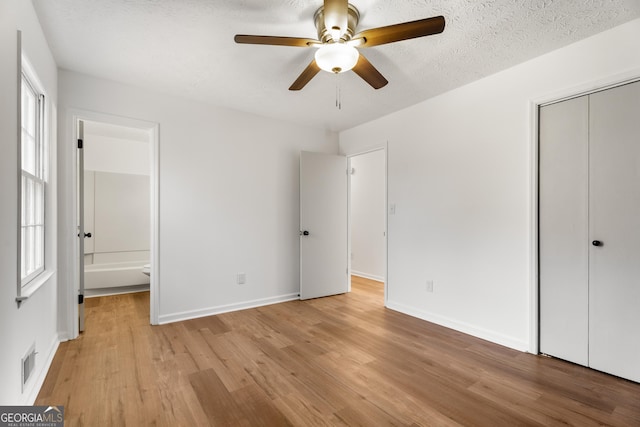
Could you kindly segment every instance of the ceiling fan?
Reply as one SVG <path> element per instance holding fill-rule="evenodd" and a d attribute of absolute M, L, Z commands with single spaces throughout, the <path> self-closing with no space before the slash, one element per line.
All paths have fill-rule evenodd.
<path fill-rule="evenodd" d="M 346 0 L 324 0 L 324 4 L 314 13 L 314 20 L 319 39 L 275 36 L 245 35 L 238 34 L 234 37 L 235 43 L 318 48 L 314 58 L 288 90 L 296 91 L 302 89 L 321 69 L 336 74 L 352 70 L 375 89 L 383 87 L 389 82 L 356 48 L 365 48 L 441 33 L 445 26 L 444 16 L 439 16 L 382 27 L 370 29 L 355 33 L 360 15 L 358 10 Z"/>

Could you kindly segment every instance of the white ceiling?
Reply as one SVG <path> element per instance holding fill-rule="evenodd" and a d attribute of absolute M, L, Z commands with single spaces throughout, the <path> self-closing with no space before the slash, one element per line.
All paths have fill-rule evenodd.
<path fill-rule="evenodd" d="M 359 30 L 440 15 L 446 17 L 446 28 L 442 34 L 364 49 L 363 53 L 390 82 L 377 92 L 351 71 L 337 76 L 322 71 L 299 93 L 287 89 L 313 58 L 314 48 L 242 45 L 233 43 L 235 33 L 317 38 L 312 16 L 323 0 L 32 0 L 58 65 L 62 68 L 202 101 L 212 104 L 332 130 L 343 130 L 390 113 L 602 31 L 640 17 L 640 0 L 351 0 L 361 13 Z M 342 109 L 336 109 L 336 84 L 341 88 Z"/>

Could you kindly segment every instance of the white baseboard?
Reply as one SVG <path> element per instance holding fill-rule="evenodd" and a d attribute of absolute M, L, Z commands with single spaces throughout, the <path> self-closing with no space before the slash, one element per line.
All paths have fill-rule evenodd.
<path fill-rule="evenodd" d="M 59 336 L 56 335 L 53 341 L 45 352 L 38 352 L 38 354 L 47 356 L 42 364 L 38 363 L 38 357 L 36 360 L 36 368 L 38 369 L 37 376 L 27 391 L 24 403 L 24 405 L 30 406 L 34 405 L 35 402 L 48 373 L 58 348 L 61 341 Z"/>
<path fill-rule="evenodd" d="M 491 342 L 523 352 L 528 352 L 529 348 L 529 342 L 515 339 L 493 331 L 478 327 L 462 322 L 412 307 L 399 303 L 391 301 L 387 301 L 386 307 L 393 310 L 436 324 Z"/>
<path fill-rule="evenodd" d="M 209 316 L 263 306 L 284 302 L 295 300 L 299 300 L 299 294 L 295 293 L 272 297 L 231 304 L 177 313 L 162 315 L 159 316 L 159 324 L 163 324 Z"/>
<path fill-rule="evenodd" d="M 385 279 L 384 277 L 365 273 L 353 270 L 351 270 L 351 275 L 352 275 L 368 279 L 377 281 L 382 282 L 384 283 Z"/>

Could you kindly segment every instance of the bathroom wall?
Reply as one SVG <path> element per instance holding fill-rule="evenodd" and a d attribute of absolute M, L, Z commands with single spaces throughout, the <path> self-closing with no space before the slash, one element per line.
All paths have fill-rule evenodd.
<path fill-rule="evenodd" d="M 150 235 L 149 176 L 85 170 L 85 217 L 85 233 L 91 233 L 91 238 L 85 238 L 85 264 L 122 262 L 126 261 L 143 260 L 148 264 Z"/>
<path fill-rule="evenodd" d="M 91 121 L 84 121 L 84 153 L 85 169 L 98 171 L 123 173 L 149 176 L 151 163 L 149 142 L 150 138 L 148 130 L 127 127 Z"/>

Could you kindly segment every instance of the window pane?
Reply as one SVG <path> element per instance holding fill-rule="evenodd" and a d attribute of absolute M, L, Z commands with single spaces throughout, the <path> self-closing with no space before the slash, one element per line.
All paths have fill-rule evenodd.
<path fill-rule="evenodd" d="M 23 227 L 21 231 L 21 278 L 27 277 L 26 276 L 26 228 Z"/>
<path fill-rule="evenodd" d="M 27 181 L 27 225 L 33 225 L 35 221 L 34 215 L 35 213 L 35 199 L 34 184 L 33 180 L 28 178 Z"/>
<path fill-rule="evenodd" d="M 25 195 L 26 185 L 26 179 L 24 175 L 21 178 L 21 226 L 27 225 L 26 224 L 26 199 Z"/>
<path fill-rule="evenodd" d="M 35 182 L 34 187 L 35 191 L 34 192 L 34 223 L 40 225 L 44 225 L 44 187 L 42 182 Z"/>
<path fill-rule="evenodd" d="M 33 270 L 33 227 L 26 227 L 26 239 L 25 243 L 26 251 L 26 261 L 25 259 L 26 267 L 26 274 L 29 275 Z"/>
<path fill-rule="evenodd" d="M 36 109 L 36 97 L 32 90 L 30 86 L 23 81 L 22 88 L 22 127 L 33 137 L 35 137 L 36 121 L 35 115 Z"/>
<path fill-rule="evenodd" d="M 40 269 L 44 263 L 44 226 L 38 226 L 34 228 L 34 270 Z"/>
<path fill-rule="evenodd" d="M 22 264 L 23 278 L 29 275 L 33 270 L 33 227 L 24 227 L 22 231 L 22 251 L 23 255 L 22 260 Z"/>
<path fill-rule="evenodd" d="M 38 104 L 38 100 L 36 95 L 28 84 L 23 81 L 22 88 L 22 168 L 32 174 L 37 175 L 37 168 L 38 160 L 36 156 L 38 155 L 38 125 L 37 120 Z"/>
<path fill-rule="evenodd" d="M 36 142 L 34 138 L 23 131 L 22 134 L 22 169 L 36 176 L 37 176 L 36 160 Z"/>

